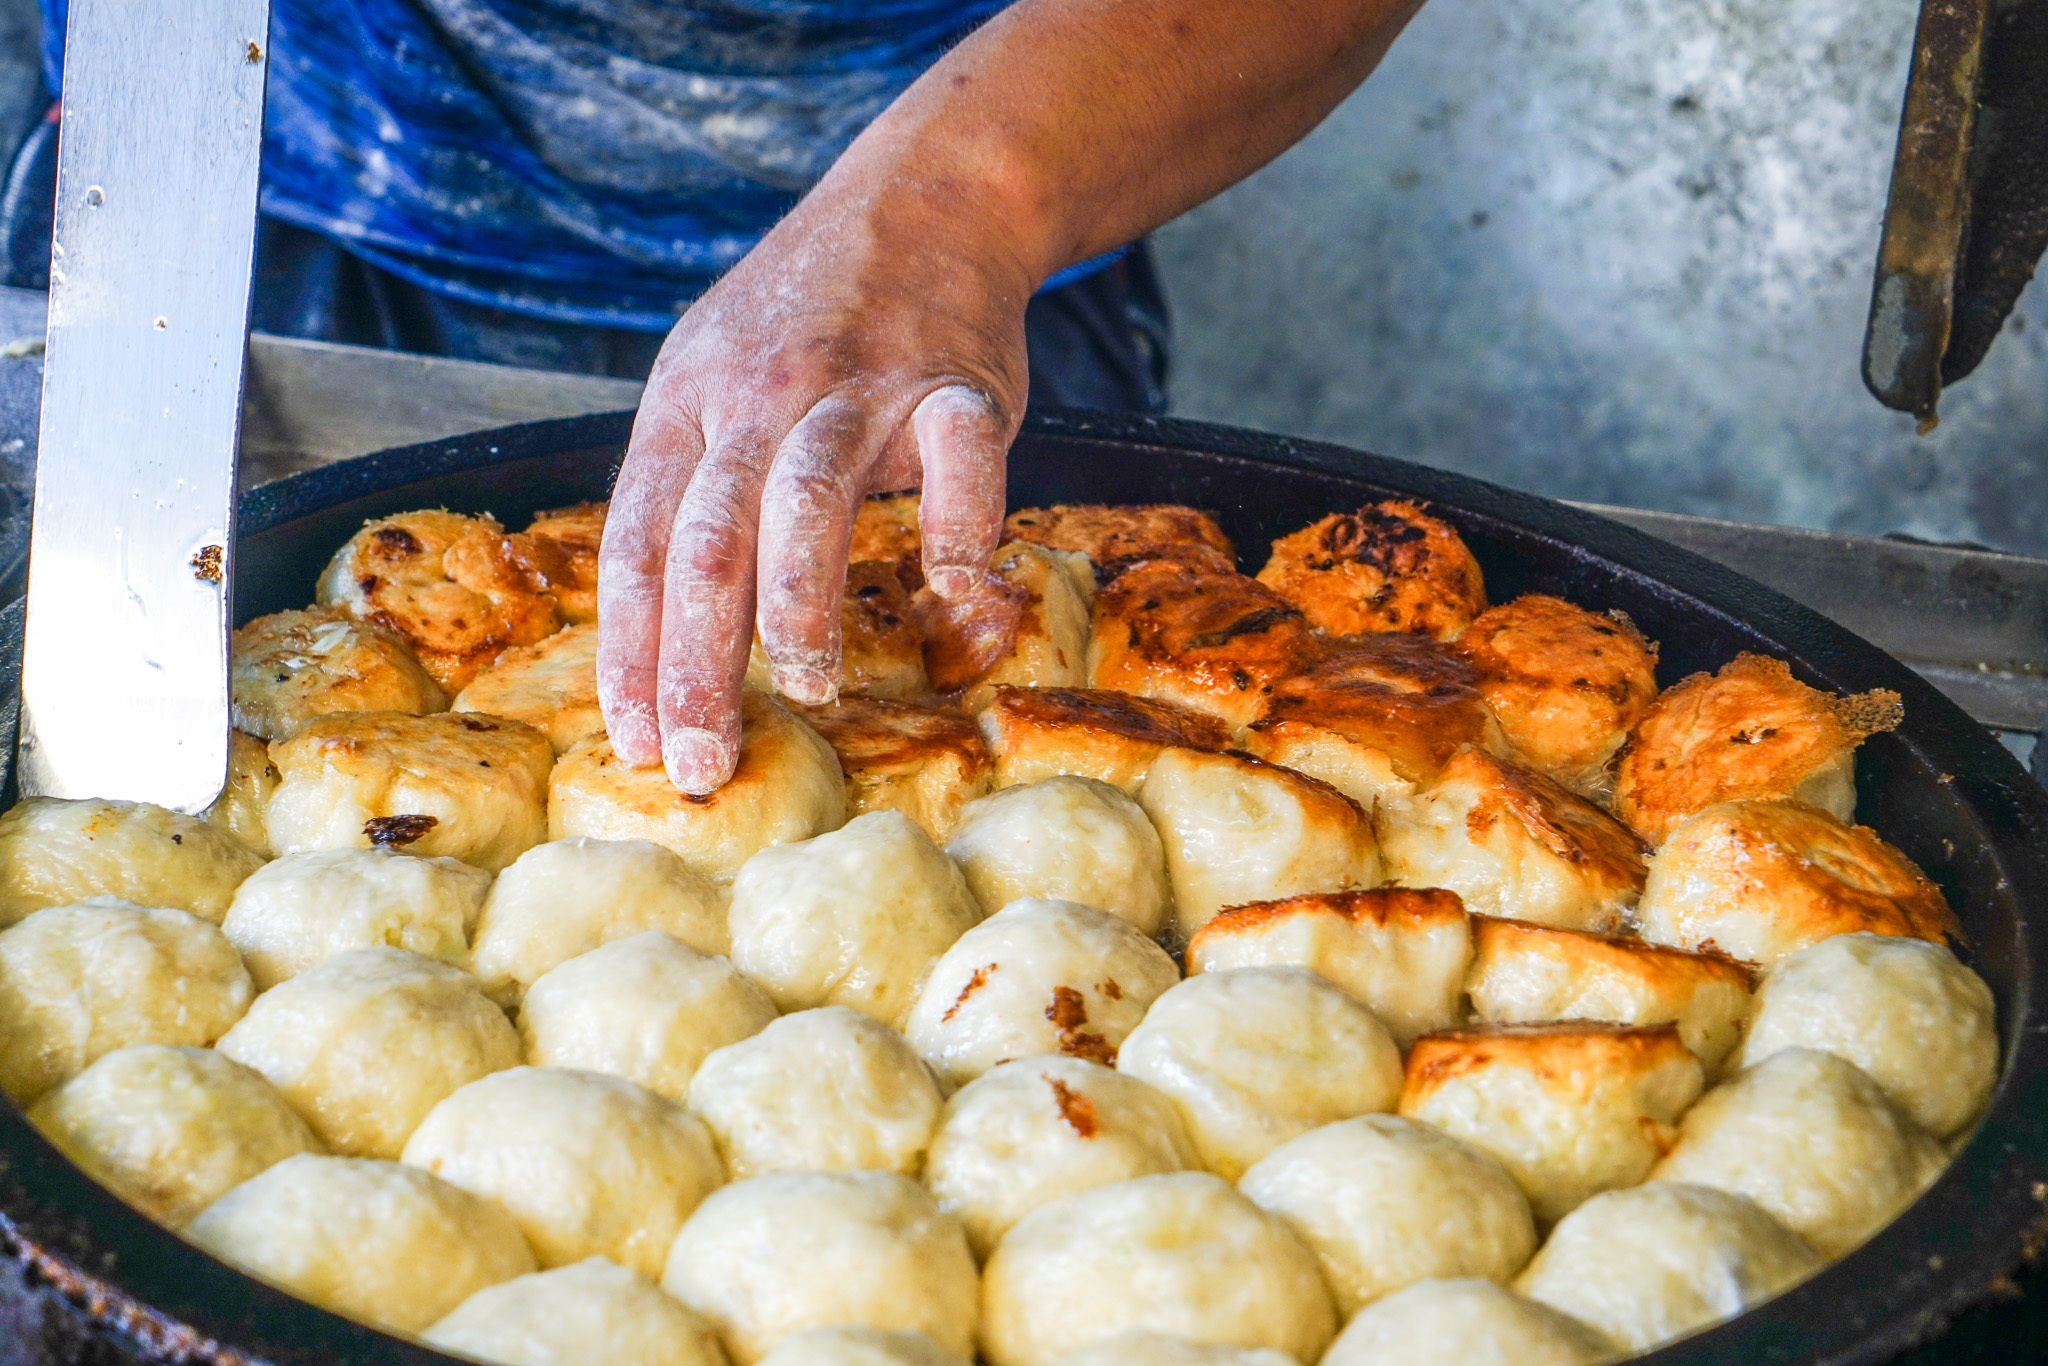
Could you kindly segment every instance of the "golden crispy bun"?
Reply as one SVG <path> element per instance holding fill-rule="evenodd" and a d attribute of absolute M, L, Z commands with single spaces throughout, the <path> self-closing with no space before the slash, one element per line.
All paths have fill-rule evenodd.
<path fill-rule="evenodd" d="M 1562 1220 L 1514 1287 L 1521 1293 L 1595 1327 L 1633 1351 L 1643 1351 L 1737 1315 L 1821 1269 L 1814 1250 L 1761 1207 L 1744 1197 L 1706 1187 L 1658 1181 L 1593 1197 Z"/>
<path fill-rule="evenodd" d="M 604 840 L 576 837 L 534 846 L 498 876 L 473 923 L 471 966 L 489 995 L 507 1007 L 518 1005 L 531 984 L 556 966 L 610 942 L 656 929 L 705 954 L 723 954 L 730 945 L 722 896 L 707 880 L 692 872 L 674 852 L 645 840 Z"/>
<path fill-rule="evenodd" d="M 1471 910 L 1568 928 L 1604 931 L 1618 929 L 1643 890 L 1648 850 L 1638 837 L 1601 809 L 1545 777 L 1470 748 L 1448 762 L 1438 780 L 1411 800 L 1389 804 L 1380 810 L 1379 834 L 1389 880 L 1409 886 L 1456 889 Z"/>
<path fill-rule="evenodd" d="M 1453 639 L 1487 606 L 1481 570 L 1457 532 L 1416 503 L 1390 500 L 1347 514 L 1334 514 L 1272 543 L 1271 556 L 1258 575 L 1259 581 L 1302 610 L 1316 627 L 1337 636 L 1377 633 L 1424 634 L 1443 641 Z"/>
<path fill-rule="evenodd" d="M 1619 1353 L 1596 1329 L 1478 1277 L 1420 1281 L 1366 1307 L 1350 1322 L 1322 1360 L 1321 1366 L 1512 1366 L 1593 1366 L 1614 1360 Z"/>
<path fill-rule="evenodd" d="M 1232 573 L 1236 569 L 1235 548 L 1212 518 L 1195 509 L 1177 504 L 1147 505 L 1068 505 L 1023 509 L 1011 514 L 1004 523 L 1004 539 L 1025 541 L 1086 556 L 1105 583 L 1136 561 L 1155 559 L 1176 560 L 1209 572 Z"/>
<path fill-rule="evenodd" d="M 1565 1020 L 1593 1020 L 1632 1025 L 1676 1023 L 1682 1041 L 1698 1056 L 1709 1075 L 1717 1074 L 1740 1038 L 1751 1007 L 1751 972 L 1721 955 L 1695 953 L 1647 942 L 1631 936 L 1600 934 L 1482 916 L 1473 918 L 1474 953 L 1466 985 L 1476 1017 L 1485 1023 L 1518 1024 Z"/>
<path fill-rule="evenodd" d="M 38 1102 L 29 1113 L 30 1122 L 88 1174 L 163 1224 L 178 1228 L 228 1190 L 291 1155 L 321 1150 L 310 1130 L 261 1076 L 210 1049 L 142 1043 L 110 1052 Z"/>
<path fill-rule="evenodd" d="M 1829 1258 L 1841 1256 L 1875 1233 L 1937 1177 L 1947 1161 L 1940 1145 L 1886 1098 L 1881 1088 L 1857 1067 L 1831 1054 L 1788 1047 L 1710 1091 L 1685 1117 L 1676 1144 L 1654 1171 L 1654 1179 L 1706 1186 L 1748 1196 Z"/>
<path fill-rule="evenodd" d="M 1763 981 L 1737 1064 L 1748 1067 L 1788 1047 L 1805 1047 L 1831 1053 L 1855 1064 L 1882 1087 L 1889 1098 L 1937 1138 L 1945 1138 L 1965 1128 L 1981 1111 L 1995 1083 L 1999 1055 L 1993 997 L 1988 985 L 1943 946 L 1916 939 L 1860 933 L 1834 936 L 1782 960 Z"/>
<path fill-rule="evenodd" d="M 868 560 L 849 563 L 841 607 L 841 693 L 906 699 L 923 695 L 931 689 L 924 664 L 924 642 L 916 623 L 912 594 L 904 588 L 893 562 Z"/>
<path fill-rule="evenodd" d="M 1370 819 L 1355 801 L 1311 777 L 1240 754 L 1168 749 L 1155 759 L 1136 797 L 1160 835 L 1175 904 L 1175 923 L 1180 936 L 1191 935 L 1224 907 L 1300 894 L 1371 886 L 1380 881 L 1380 859 Z"/>
<path fill-rule="evenodd" d="M 1025 687 L 1077 687 L 1085 681 L 1090 631 L 1088 607 L 1068 568 L 1050 551 L 1015 541 L 997 548 L 981 585 L 965 598 L 949 601 L 920 588 L 913 604 L 916 622 L 924 637 L 924 664 L 932 689 L 958 700 L 967 712 L 979 711 L 1002 685 Z"/>
<path fill-rule="evenodd" d="M 1711 804 L 1732 800 L 1786 798 L 1810 803 L 1846 821 L 1854 816 L 1853 758 L 1856 747 L 1870 735 L 1895 728 L 1903 717 L 1898 695 L 1881 690 L 1846 698 L 1820 692 L 1795 679 L 1785 662 L 1744 652 L 1714 675 L 1695 674 L 1666 690 L 1646 711 L 1623 748 L 1616 771 L 1613 805 L 1618 816 L 1658 845 L 1676 824 Z"/>
<path fill-rule="evenodd" d="M 661 767 L 632 768 L 617 757 L 607 736 L 590 736 L 561 757 L 548 783 L 547 816 L 549 840 L 580 836 L 611 840 L 647 839 L 676 853 L 694 873 L 725 883 L 751 855 L 771 845 L 805 839 L 837 828 L 846 821 L 846 788 L 832 749 L 810 727 L 769 696 L 749 687 L 741 695 L 741 750 L 733 777 L 715 792 L 699 798 L 676 790 Z"/>
<path fill-rule="evenodd" d="M 978 1256 L 986 1259 L 1014 1223 L 1033 1210 L 1063 1196 L 1136 1177 L 1193 1169 L 1199 1161 L 1174 1102 L 1150 1085 L 1094 1062 L 1072 1057 L 1034 1056 L 1002 1063 L 960 1089 L 948 1100 L 926 1164 L 925 1181 L 942 1208 L 960 1219 Z"/>
<path fill-rule="evenodd" d="M 12 925 L 39 908 L 72 904 L 93 897 L 114 897 L 141 905 L 182 910 L 218 924 L 225 915 L 238 885 L 265 862 L 262 855 L 203 820 L 145 803 L 27 797 L 0 816 L 0 925 Z"/>
<path fill-rule="evenodd" d="M 481 668 L 510 646 L 534 643 L 559 629 L 560 617 L 551 587 L 565 574 L 566 556 L 551 542 L 505 533 L 495 520 L 424 509 L 368 523 L 337 551 L 318 580 L 317 599 L 322 606 L 342 606 L 353 616 L 394 632 L 410 643 L 427 673 L 450 695 L 461 690 Z"/>
<path fill-rule="evenodd" d="M 1075 902 L 1117 915 L 1148 936 L 1158 933 L 1170 908 L 1171 896 L 1160 838 L 1142 809 L 1129 797 L 1111 785 L 1085 777 L 1061 776 L 1002 789 L 967 806 L 945 852 L 960 866 L 983 909 L 994 912 L 1025 896 Z"/>
<path fill-rule="evenodd" d="M 1793 801 L 1745 800 L 1713 805 L 1675 827 L 1653 859 L 1636 920 L 1645 939 L 1692 949 L 1709 949 L 1768 968 L 1792 953 L 1836 934 L 1864 932 L 1948 942 L 1960 931 L 1941 893 L 1910 860 L 1867 827 L 1847 825 L 1821 810 Z"/>
<path fill-rule="evenodd" d="M 913 592 L 922 587 L 920 515 L 921 494 L 914 491 L 868 495 L 858 510 L 852 528 L 849 562 L 878 561 L 892 565 L 906 591 Z"/>
<path fill-rule="evenodd" d="M 1189 975 L 1258 966 L 1296 966 L 1312 970 L 1370 1008 L 1404 1049 L 1420 1034 L 1447 1028 L 1461 1020 L 1466 971 L 1473 954 L 1471 920 L 1455 892 L 1384 887 L 1370 890 L 1310 894 L 1230 908 L 1204 924 L 1189 940 L 1186 956 Z"/>
<path fill-rule="evenodd" d="M 496 871 L 547 837 L 546 795 L 553 754 L 545 735 L 518 721 L 475 714 L 442 713 L 423 717 L 386 712 L 333 716 L 312 720 L 290 739 L 272 743 L 271 758 L 282 776 L 266 807 L 266 825 L 272 845 L 283 855 L 346 847 L 393 847 L 414 855 L 450 857 Z"/>
<path fill-rule="evenodd" d="M 706 1124 L 679 1104 L 618 1078 L 585 1072 L 518 1066 L 467 1083 L 428 1112 L 405 1144 L 402 1160 L 509 1211 L 542 1267 L 560 1267 L 599 1255 L 648 1277 L 659 1275 L 669 1246 L 687 1215 L 725 1178 Z"/>
<path fill-rule="evenodd" d="M 534 1271 L 534 1260 L 511 1217 L 495 1204 L 397 1162 L 302 1154 L 289 1157 L 222 1196 L 187 1227 L 188 1236 L 203 1248 L 323 1308 L 403 1333 L 417 1333 L 449 1313 L 477 1290 Z"/>
<path fill-rule="evenodd" d="M 230 687 L 233 725 L 263 740 L 286 739 L 309 719 L 339 712 L 392 711 L 421 714 L 445 710 L 447 697 L 402 637 L 370 621 L 359 621 L 338 605 L 281 612 L 257 618 L 234 631 L 230 646 Z"/>
<path fill-rule="evenodd" d="M 1495 1155 L 1515 1177 L 1542 1223 L 1553 1223 L 1595 1193 L 1641 1183 L 1670 1144 L 1674 1126 L 1703 1089 L 1703 1071 L 1672 1025 L 1635 1027 L 1574 1021 L 1539 1025 L 1500 1025 L 1448 1031 L 1418 1039 L 1409 1055 L 1399 1111 L 1403 1116 L 1433 1125 Z"/>
<path fill-rule="evenodd" d="M 221 929 L 240 952 L 258 990 L 265 990 L 345 949 L 378 945 L 399 947 L 464 968 L 470 966 L 469 937 L 492 881 L 488 872 L 453 859 L 410 856 L 389 850 L 344 848 L 289 855 L 263 866 L 240 886 Z"/>
<path fill-rule="evenodd" d="M 1215 716 L 1237 731 L 1257 718 L 1275 682 L 1312 661 L 1318 648 L 1301 613 L 1264 585 L 1237 573 L 1201 569 L 1176 560 L 1136 562 L 1098 592 L 1094 605 L 1094 631 L 1088 662 L 1088 686 L 1174 703 Z"/>
<path fill-rule="evenodd" d="M 269 798 L 281 779 L 264 742 L 240 730 L 229 731 L 229 763 L 227 783 L 204 817 L 208 824 L 267 858 L 272 853 L 264 812 Z"/>
<path fill-rule="evenodd" d="M 726 1366 L 726 1359 L 709 1324 L 642 1277 L 605 1259 L 594 1257 L 569 1266 L 523 1276 L 480 1290 L 420 1335 L 423 1343 L 473 1360 L 504 1363 L 508 1366 L 559 1366 L 588 1361 L 620 1366 Z"/>
<path fill-rule="evenodd" d="M 263 993 L 218 1043 L 220 1053 L 263 1074 L 333 1152 L 396 1159 L 416 1126 L 440 1101 L 466 1083 L 520 1063 L 520 1041 L 502 1012 L 485 997 L 473 978 L 460 970 L 396 947 L 347 950 Z"/>
<path fill-rule="evenodd" d="M 1274 1150 L 1244 1174 L 1238 1188 L 1255 1203 L 1285 1219 L 1316 1255 L 1342 1315 L 1348 1317 L 1367 1304 L 1415 1282 L 1438 1277 L 1473 1276 L 1504 1283 L 1526 1264 L 1537 1244 L 1530 1204 L 1505 1168 L 1489 1154 L 1447 1134 L 1392 1115 L 1367 1115 L 1314 1129 Z"/>
<path fill-rule="evenodd" d="M 1171 704 L 1114 691 L 1001 687 L 976 719 L 994 757 L 995 787 L 1002 788 L 1067 775 L 1097 779 L 1134 796 L 1153 760 L 1165 748 L 1220 750 L 1230 746 L 1231 730 L 1212 716 Z"/>
<path fill-rule="evenodd" d="M 1475 667 L 1479 688 L 1510 741 L 1529 766 L 1586 795 L 1599 795 L 1607 785 L 1607 766 L 1658 693 L 1655 674 L 1658 652 L 1624 616 L 1597 614 L 1555 597 L 1530 593 L 1481 613 L 1457 640 L 1455 649 Z"/>
<path fill-rule="evenodd" d="M 1496 719 L 1474 686 L 1474 670 L 1435 641 L 1419 636 L 1356 637 L 1330 646 L 1317 661 L 1276 684 L 1260 719 L 1246 732 L 1245 747 L 1257 756 L 1318 777 L 1371 809 L 1385 798 L 1406 795 L 1434 780 L 1461 747 L 1474 746 L 1504 757 L 1512 752 Z"/>
<path fill-rule="evenodd" d="M 211 1044 L 245 1014 L 254 992 L 239 956 L 215 925 L 181 911 L 144 908 L 109 898 L 96 898 L 73 905 L 41 909 L 0 933 L 0 1089 L 23 1106 L 116 1049 L 143 1043 L 200 1046 Z"/>
<path fill-rule="evenodd" d="M 994 779 L 988 745 L 973 722 L 960 712 L 896 700 L 842 695 L 835 703 L 793 708 L 834 750 L 845 778 L 849 816 L 890 809 L 904 813 L 940 842 L 950 837 L 964 805 L 989 792 Z"/>
<path fill-rule="evenodd" d="M 1164 950 L 1128 921 L 1107 912 L 1066 901 L 1025 898 L 1014 901 L 962 935 L 933 966 L 903 1027 L 918 1056 L 949 1086 L 963 1085 L 1005 1060 L 1027 1055 L 1062 1054 L 1114 1065 L 1119 1047 L 1158 997 L 1181 979 L 1178 967 Z"/>
<path fill-rule="evenodd" d="M 597 622 L 596 596 L 598 559 L 608 508 L 606 502 L 587 502 L 564 508 L 538 512 L 525 533 L 536 540 L 549 542 L 560 553 L 561 565 L 548 560 L 552 573 L 549 581 L 563 622 L 574 625 Z"/>
<path fill-rule="evenodd" d="M 1402 1086 L 1400 1053 L 1384 1026 L 1363 1006 L 1314 974 L 1298 968 L 1248 968 L 1191 977 L 1160 995 L 1118 1055 L 1118 1071 L 1147 1082 L 1176 1101 L 1204 1166 L 1232 1181 L 1280 1145 L 1324 1124 L 1394 1108 Z"/>
<path fill-rule="evenodd" d="M 605 730 L 596 689 L 597 626 L 593 623 L 568 628 L 536 644 L 509 649 L 483 670 L 453 699 L 452 711 L 482 713 L 520 721 L 544 733 L 557 756 L 582 739 Z"/>
<path fill-rule="evenodd" d="M 778 1017 L 767 995 L 722 957 L 703 954 L 660 931 L 651 930 L 607 943 L 551 968 L 531 985 L 519 1007 L 518 1025 L 531 1066 L 574 1069 L 618 1076 L 674 1100 L 686 1101 L 691 1076 L 711 1052 L 755 1035 Z"/>
<path fill-rule="evenodd" d="M 1193 1340 L 1284 1352 L 1301 1362 L 1315 1359 L 1336 1330 L 1336 1316 L 1312 1254 L 1285 1225 L 1208 1172 L 1180 1172 L 1145 1176 L 1078 1192 L 1034 1209 L 1009 1231 L 988 1262 L 982 1290 L 982 1348 L 991 1366 L 1050 1366 L 1067 1353 L 1134 1330 L 1167 1332 Z"/>
<path fill-rule="evenodd" d="M 713 1323 L 736 1366 L 751 1366 L 785 1337 L 809 1328 L 840 1326 L 924 1333 L 959 1358 L 973 1356 L 979 1278 L 964 1233 L 914 1181 L 891 1172 L 781 1172 L 739 1181 L 713 1192 L 687 1222 L 670 1250 L 662 1288 Z"/>
<path fill-rule="evenodd" d="M 718 1049 L 704 1058 L 688 1088 L 688 1105 L 709 1125 L 728 1174 L 734 1180 L 780 1171 L 883 1170 L 918 1176 L 943 1106 L 938 1084 L 903 1037 L 890 1027 L 847 1007 L 830 1006 L 783 1016 L 750 1037 Z"/>
<path fill-rule="evenodd" d="M 983 915 L 962 874 L 921 829 L 899 812 L 883 811 L 859 816 L 834 832 L 760 852 L 741 868 L 734 882 L 728 916 L 733 964 L 761 985 L 784 1011 L 841 1004 L 900 1028 L 935 962 Z"/>

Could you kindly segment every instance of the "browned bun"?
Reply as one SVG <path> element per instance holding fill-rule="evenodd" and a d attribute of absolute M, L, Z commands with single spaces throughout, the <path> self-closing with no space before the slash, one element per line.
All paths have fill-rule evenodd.
<path fill-rule="evenodd" d="M 1481 569 L 1456 531 L 1415 503 L 1390 500 L 1347 514 L 1333 514 L 1273 543 L 1271 556 L 1257 578 L 1304 612 L 1315 627 L 1333 634 L 1414 633 L 1449 641 L 1487 607 Z"/>
<path fill-rule="evenodd" d="M 555 582 L 554 593 L 563 621 L 570 624 L 594 623 L 597 619 L 596 598 L 599 553 L 608 510 L 607 502 L 587 502 L 537 513 L 526 532 L 529 537 L 550 542 L 562 559 L 561 577 Z"/>
<path fill-rule="evenodd" d="M 846 782 L 850 817 L 878 810 L 897 810 L 912 818 L 941 844 L 949 837 L 964 804 L 990 791 L 993 773 L 989 748 L 973 721 L 960 712 L 882 698 L 843 696 L 836 703 L 794 708 L 837 754 Z"/>
<path fill-rule="evenodd" d="M 1236 566 L 1234 546 L 1213 519 L 1194 508 L 1160 503 L 1156 505 L 1062 505 L 1018 510 L 1005 521 L 1004 538 L 1032 542 L 1049 548 L 1085 554 L 1105 582 L 1134 562 L 1153 559 L 1176 560 L 1209 572 L 1234 573 Z"/>

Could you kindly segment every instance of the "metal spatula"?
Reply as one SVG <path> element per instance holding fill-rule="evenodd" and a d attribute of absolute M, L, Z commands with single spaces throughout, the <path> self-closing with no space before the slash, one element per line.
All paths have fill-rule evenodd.
<path fill-rule="evenodd" d="M 236 463 L 267 55 L 268 0 L 70 0 L 49 311 L 27 608 L 18 773 L 24 794 L 141 800 L 195 813 L 214 801 L 226 778 L 229 717 L 227 655 Z"/>

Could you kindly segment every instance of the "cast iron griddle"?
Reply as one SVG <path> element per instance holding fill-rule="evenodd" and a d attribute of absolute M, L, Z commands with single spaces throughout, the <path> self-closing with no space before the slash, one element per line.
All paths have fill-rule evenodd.
<path fill-rule="evenodd" d="M 1905 699 L 1904 727 L 1865 745 L 1858 763 L 1860 814 L 1925 868 L 1952 900 L 1970 938 L 1964 952 L 1997 996 L 2005 1068 L 1988 1116 L 1935 1187 L 1877 1238 L 1796 1290 L 1730 1323 L 1644 1358 L 1655 1363 L 1861 1363 L 1891 1359 L 1960 1325 L 1913 1361 L 2015 1360 L 2031 1335 L 2003 1300 L 2048 1232 L 2048 1049 L 2040 1022 L 2048 968 L 2048 796 L 1986 732 L 1904 666 L 1806 608 L 1714 564 L 1606 519 L 1497 486 L 1336 447 L 1160 419 L 1049 410 L 1028 420 L 1011 465 L 1011 506 L 1063 501 L 1188 503 L 1214 512 L 1256 570 L 1269 540 L 1325 514 L 1385 496 L 1421 497 L 1460 529 L 1482 564 L 1494 602 L 1539 589 L 1596 609 L 1622 609 L 1661 647 L 1660 681 L 1719 666 L 1745 648 L 1786 658 L 1809 683 L 1843 692 L 1889 687 Z M 19 1356 L 0 1343 L 0 1362 L 170 1360 L 409 1366 L 450 1359 L 306 1305 L 199 1252 L 100 1189 L 38 1137 L 14 1106 L 0 1102 L 0 1274 L 0 1303 L 18 1331 Z M 242 498 L 235 619 L 305 605 L 324 560 L 367 519 L 425 505 L 494 514 L 516 528 L 534 511 L 605 495 L 631 422 L 628 413 L 532 424 L 363 457 L 261 486 Z M 20 640 L 19 603 L 0 619 L 0 741 L 14 722 Z M 0 803 L 13 801 L 12 774 L 0 772 Z"/>

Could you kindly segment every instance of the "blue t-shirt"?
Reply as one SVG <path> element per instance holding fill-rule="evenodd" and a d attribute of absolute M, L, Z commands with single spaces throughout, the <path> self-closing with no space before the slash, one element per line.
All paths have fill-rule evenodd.
<path fill-rule="evenodd" d="M 272 0 L 262 211 L 336 239 L 370 262 L 451 296 L 558 320 L 662 331 L 707 283 L 746 253 L 881 110 L 946 50 L 1008 0 Z M 57 90 L 65 0 L 44 0 L 46 76 Z"/>

